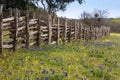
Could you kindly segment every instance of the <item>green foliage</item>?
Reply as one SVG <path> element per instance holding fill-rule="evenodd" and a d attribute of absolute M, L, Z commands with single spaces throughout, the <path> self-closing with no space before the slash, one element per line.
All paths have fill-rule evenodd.
<path fill-rule="evenodd" d="M 66 10 L 67 5 L 70 3 L 74 2 L 75 0 L 33 0 L 33 2 L 38 4 L 39 6 L 38 2 L 42 2 L 41 3 L 46 10 L 48 10 L 49 13 L 52 13 L 60 10 L 64 10 L 62 11 Z M 81 4 L 82 4 L 84 0 L 76 0 L 77 1 Z"/>

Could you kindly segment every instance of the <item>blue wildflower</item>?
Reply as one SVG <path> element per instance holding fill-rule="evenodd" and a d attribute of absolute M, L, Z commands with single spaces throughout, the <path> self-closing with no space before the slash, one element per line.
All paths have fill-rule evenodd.
<path fill-rule="evenodd" d="M 112 71 L 112 67 L 110 67 L 109 69 L 110 73 Z"/>
<path fill-rule="evenodd" d="M 64 76 L 68 76 L 68 72 L 64 72 Z"/>
<path fill-rule="evenodd" d="M 104 68 L 103 64 L 100 64 L 99 68 L 101 69 L 99 70 L 103 70 Z"/>
<path fill-rule="evenodd" d="M 56 74 L 56 78 L 58 78 L 58 74 Z"/>
<path fill-rule="evenodd" d="M 78 74 L 76 74 L 76 78 L 78 78 Z"/>
<path fill-rule="evenodd" d="M 42 74 L 45 74 L 46 73 L 46 69 L 43 69 Z"/>
<path fill-rule="evenodd" d="M 48 80 L 48 77 L 45 77 L 45 80 Z"/>
<path fill-rule="evenodd" d="M 15 79 L 18 80 L 20 80 L 20 78 Z"/>

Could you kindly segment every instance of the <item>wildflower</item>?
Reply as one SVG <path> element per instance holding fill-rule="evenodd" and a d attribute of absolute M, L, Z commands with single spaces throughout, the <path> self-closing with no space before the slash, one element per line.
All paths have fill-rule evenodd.
<path fill-rule="evenodd" d="M 46 69 L 43 69 L 42 74 L 45 74 L 46 73 Z"/>
<path fill-rule="evenodd" d="M 24 66 L 24 60 L 22 60 L 22 66 Z"/>
<path fill-rule="evenodd" d="M 29 57 L 25 57 L 25 61 L 27 62 L 28 61 L 30 57 L 28 56 Z"/>
<path fill-rule="evenodd" d="M 55 72 L 55 70 L 52 70 L 52 74 L 56 73 Z"/>
<path fill-rule="evenodd" d="M 99 68 L 101 69 L 99 70 L 103 70 L 104 66 L 103 68 L 103 64 L 100 64 Z"/>
<path fill-rule="evenodd" d="M 86 58 L 87 56 L 87 54 L 85 52 L 83 55 L 83 58 Z"/>
<path fill-rule="evenodd" d="M 56 78 L 58 78 L 58 74 L 56 74 Z"/>
<path fill-rule="evenodd" d="M 110 73 L 112 71 L 112 67 L 110 67 L 109 69 Z"/>
<path fill-rule="evenodd" d="M 78 74 L 76 74 L 76 78 L 78 78 Z"/>
<path fill-rule="evenodd" d="M 18 80 L 20 80 L 20 78 L 15 79 Z"/>
<path fill-rule="evenodd" d="M 64 76 L 68 76 L 68 72 L 64 72 Z"/>
<path fill-rule="evenodd" d="M 39 61 L 35 60 L 34 59 L 33 64 L 38 64 L 38 62 Z"/>
<path fill-rule="evenodd" d="M 45 77 L 45 80 L 48 80 L 48 77 Z"/>
<path fill-rule="evenodd" d="M 80 59 L 76 58 L 76 62 L 77 61 Z"/>

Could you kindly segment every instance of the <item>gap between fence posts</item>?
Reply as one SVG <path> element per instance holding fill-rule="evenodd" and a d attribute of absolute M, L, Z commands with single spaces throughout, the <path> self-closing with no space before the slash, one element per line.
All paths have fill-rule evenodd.
<path fill-rule="evenodd" d="M 0 4 L 0 56 L 3 52 L 3 48 L 1 47 L 3 47 L 2 34 L 3 22 L 3 4 Z"/>

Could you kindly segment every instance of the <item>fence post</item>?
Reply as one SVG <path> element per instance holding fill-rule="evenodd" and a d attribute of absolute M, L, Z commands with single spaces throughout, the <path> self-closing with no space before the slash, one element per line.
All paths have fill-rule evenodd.
<path fill-rule="evenodd" d="M 13 51 L 17 50 L 16 49 L 17 41 L 17 34 L 18 22 L 18 10 L 19 9 L 15 8 L 15 22 L 14 31 L 13 36 L 14 34 L 13 39 Z"/>
<path fill-rule="evenodd" d="M 89 40 L 92 40 L 92 27 L 90 25 L 89 32 Z"/>
<path fill-rule="evenodd" d="M 50 44 L 52 39 L 52 28 L 51 30 L 52 24 L 52 18 L 50 14 L 49 13 L 48 22 L 48 33 L 49 31 L 48 36 L 48 44 Z"/>
<path fill-rule="evenodd" d="M 25 28 L 26 35 L 26 39 L 25 48 L 28 49 L 29 47 L 29 13 L 27 9 L 26 11 L 26 30 Z"/>
<path fill-rule="evenodd" d="M 3 46 L 2 37 L 2 31 L 3 23 L 2 18 L 3 20 L 3 16 L 2 9 L 3 11 L 3 6 L 4 5 L 0 4 L 0 56 L 2 53 L 2 44 Z"/>
<path fill-rule="evenodd" d="M 80 41 L 80 26 L 79 21 L 77 22 L 78 28 L 77 32 L 78 30 L 78 32 L 77 36 Z"/>
<path fill-rule="evenodd" d="M 74 35 L 76 41 L 77 39 L 77 21 L 75 20 L 74 22 L 75 32 Z"/>
<path fill-rule="evenodd" d="M 65 19 L 64 31 L 64 45 L 66 43 L 67 31 L 67 19 Z"/>
<path fill-rule="evenodd" d="M 69 28 L 69 32 L 68 37 L 68 42 L 72 41 L 71 40 L 71 20 L 69 20 L 69 26 L 68 24 Z"/>
<path fill-rule="evenodd" d="M 37 47 L 40 47 L 41 45 L 41 29 L 40 16 L 40 12 L 39 10 L 38 22 L 37 31 L 38 29 L 37 38 Z"/>
<path fill-rule="evenodd" d="M 59 44 L 60 34 L 60 21 L 58 16 L 57 21 L 57 46 Z"/>

